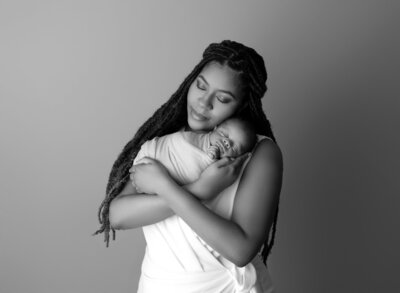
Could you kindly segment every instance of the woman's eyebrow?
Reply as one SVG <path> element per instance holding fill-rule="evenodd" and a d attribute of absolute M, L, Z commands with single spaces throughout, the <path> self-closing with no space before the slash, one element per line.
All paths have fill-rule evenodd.
<path fill-rule="evenodd" d="M 231 92 L 227 90 L 218 89 L 218 91 L 231 95 L 235 100 L 236 98 L 236 96 Z M 205 78 L 200 74 L 198 77 L 208 86 L 209 86 L 209 84 Z"/>

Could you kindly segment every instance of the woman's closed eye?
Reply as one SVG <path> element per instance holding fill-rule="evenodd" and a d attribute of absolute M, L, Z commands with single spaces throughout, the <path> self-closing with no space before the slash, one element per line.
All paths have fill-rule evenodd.
<path fill-rule="evenodd" d="M 206 88 L 204 84 L 198 79 L 196 82 L 196 84 L 197 88 L 204 91 L 205 89 L 206 91 Z"/>
<path fill-rule="evenodd" d="M 224 96 L 217 96 L 217 98 L 220 102 L 225 104 L 230 102 L 232 99 L 228 97 Z"/>

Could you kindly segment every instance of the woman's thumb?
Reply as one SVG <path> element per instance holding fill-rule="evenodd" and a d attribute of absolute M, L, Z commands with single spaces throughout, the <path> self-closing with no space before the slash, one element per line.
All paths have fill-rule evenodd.
<path fill-rule="evenodd" d="M 250 153 L 245 153 L 247 154 L 244 154 L 236 158 L 234 162 L 231 164 L 234 164 L 236 166 L 240 166 L 250 157 Z"/>
<path fill-rule="evenodd" d="M 215 162 L 215 165 L 218 167 L 222 167 L 229 164 L 233 159 L 229 157 L 224 157 L 219 160 Z"/>

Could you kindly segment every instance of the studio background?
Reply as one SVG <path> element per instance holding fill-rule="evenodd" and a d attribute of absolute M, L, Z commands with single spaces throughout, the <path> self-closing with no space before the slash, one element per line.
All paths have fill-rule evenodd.
<path fill-rule="evenodd" d="M 12 1 L 0 0 L 0 193 L 0 292 L 71 293 L 136 292 L 144 246 L 141 229 L 117 232 L 117 239 L 106 249 L 101 236 L 90 236 L 98 228 L 97 209 L 103 199 L 109 172 L 116 157 L 141 124 L 170 96 L 201 58 L 201 54 L 208 44 L 226 39 L 236 40 L 254 48 L 264 57 L 269 75 L 267 93 L 262 102 L 284 156 L 284 176 L 276 240 L 268 266 L 278 292 L 394 292 L 399 289 L 399 177 L 399 64 L 398 1 L 314 1 L 310 0 L 248 1 Z"/>

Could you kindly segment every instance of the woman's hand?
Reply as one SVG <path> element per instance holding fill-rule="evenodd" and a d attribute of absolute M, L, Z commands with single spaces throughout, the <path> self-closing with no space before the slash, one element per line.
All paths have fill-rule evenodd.
<path fill-rule="evenodd" d="M 136 165 L 132 166 L 129 171 L 132 183 L 138 192 L 150 194 L 159 194 L 167 184 L 173 181 L 168 171 L 164 166 L 164 165 L 157 161 L 148 157 L 144 157 L 144 158 L 138 161 Z"/>
<path fill-rule="evenodd" d="M 232 158 L 225 157 L 215 162 L 206 168 L 201 174 L 199 178 L 196 183 L 202 186 L 203 192 L 208 195 L 202 197 L 202 199 L 209 199 L 219 194 L 223 190 L 235 182 L 239 175 L 242 167 L 244 163 L 249 157 L 251 153 L 246 153 L 234 159 Z"/>

